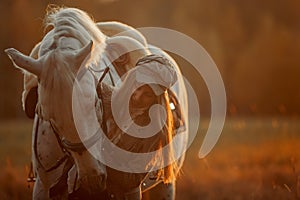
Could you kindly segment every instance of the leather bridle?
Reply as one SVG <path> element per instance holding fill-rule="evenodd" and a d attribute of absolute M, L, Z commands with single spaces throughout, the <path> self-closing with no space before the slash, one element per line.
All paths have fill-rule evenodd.
<path fill-rule="evenodd" d="M 89 138 L 86 140 L 82 142 L 71 142 L 65 138 L 61 138 L 58 133 L 56 128 L 53 122 L 53 120 L 49 120 L 51 127 L 58 141 L 58 142 L 63 150 L 64 151 L 70 152 L 70 151 L 78 153 L 80 155 L 82 155 L 82 153 L 96 144 L 101 137 L 101 128 L 99 127 L 97 131 Z"/>
<path fill-rule="evenodd" d="M 101 128 L 99 127 L 97 131 L 89 138 L 86 140 L 82 142 L 72 142 L 63 137 L 61 139 L 61 137 L 53 119 L 49 119 L 51 120 L 45 120 L 49 122 L 54 133 L 60 146 L 64 152 L 75 152 L 81 155 L 83 152 L 90 148 L 97 143 L 97 142 L 101 137 Z M 105 63 L 107 67 L 103 69 L 97 70 L 96 70 L 91 67 L 87 68 L 83 67 L 78 74 L 77 79 L 77 80 L 81 80 L 81 79 L 88 70 L 92 75 L 93 75 L 95 80 L 96 85 L 100 83 L 108 72 L 109 72 L 112 83 L 114 83 L 112 77 L 110 73 L 109 66 L 108 68 L 106 61 Z M 100 77 L 99 81 L 97 81 L 97 77 L 95 76 L 94 72 L 99 72 L 97 73 L 103 72 L 102 76 Z M 37 114 L 39 119 L 43 119 L 44 118 L 38 114 L 40 113 L 35 113 Z M 96 104 L 98 100 L 98 97 L 94 97 L 96 98 Z"/>

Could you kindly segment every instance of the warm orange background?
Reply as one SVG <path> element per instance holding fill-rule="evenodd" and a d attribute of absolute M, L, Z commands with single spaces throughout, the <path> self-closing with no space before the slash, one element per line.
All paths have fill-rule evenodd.
<path fill-rule="evenodd" d="M 226 1 L 218 0 L 209 1 L 195 0 L 182 1 L 178 0 L 153 0 L 149 1 L 131 0 L 90 0 L 86 1 L 72 0 L 57 1 L 9 0 L 3 0 L 0 4 L 1 21 L 0 44 L 1 55 L 0 60 L 0 88 L 1 96 L 0 103 L 1 107 L 0 118 L 24 117 L 20 104 L 20 97 L 22 86 L 22 75 L 13 68 L 9 60 L 3 52 L 5 48 L 14 47 L 28 54 L 33 47 L 44 36 L 42 22 L 45 13 L 45 9 L 48 3 L 78 7 L 90 13 L 96 21 L 117 20 L 136 27 L 142 27 L 153 26 L 169 28 L 179 31 L 198 41 L 210 54 L 218 66 L 224 79 L 228 100 L 228 110 L 230 115 L 279 115 L 300 116 L 300 92 L 299 88 L 300 64 L 299 54 L 300 50 L 300 2 L 296 0 L 237 1 L 233 0 Z M 203 111 L 210 111 L 206 108 L 209 103 L 206 88 L 200 77 L 193 77 L 193 69 L 184 62 L 181 66 L 185 74 L 195 86 L 201 100 Z"/>
<path fill-rule="evenodd" d="M 21 106 L 22 74 L 14 68 L 3 50 L 9 47 L 13 47 L 27 54 L 42 39 L 44 32 L 42 23 L 46 8 L 49 3 L 81 8 L 92 15 L 96 21 L 120 21 L 135 27 L 164 27 L 179 31 L 198 41 L 208 52 L 216 63 L 223 77 L 227 94 L 228 108 L 226 124 L 221 137 L 215 149 L 205 160 L 198 160 L 197 154 L 207 127 L 210 110 L 210 100 L 205 84 L 200 76 L 195 76 L 195 70 L 185 61 L 178 56 L 175 56 L 184 74 L 190 81 L 198 95 L 201 112 L 205 119 L 201 121 L 197 137 L 189 151 L 182 175 L 178 183 L 178 199 L 300 199 L 300 120 L 300 11 L 300 1 L 296 0 L 249 0 L 245 1 L 233 0 L 142 0 L 65 0 L 57 1 L 35 0 L 1 0 L 0 5 L 0 95 L 0 170 L 0 199 L 22 199 L 30 198 L 31 190 L 26 188 L 26 179 L 31 152 L 31 121 L 26 118 Z"/>

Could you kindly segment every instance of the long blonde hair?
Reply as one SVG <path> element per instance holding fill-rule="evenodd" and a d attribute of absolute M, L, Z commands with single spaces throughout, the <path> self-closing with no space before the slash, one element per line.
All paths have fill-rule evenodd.
<path fill-rule="evenodd" d="M 156 103 L 161 105 L 165 108 L 166 114 L 166 120 L 160 132 L 154 136 L 149 138 L 137 139 L 136 138 L 136 142 L 128 142 L 122 146 L 122 148 L 139 153 L 144 153 L 152 151 L 156 152 L 155 156 L 149 164 L 149 166 L 153 165 L 158 166 L 159 170 L 157 170 L 157 178 L 162 178 L 165 183 L 171 183 L 175 180 L 177 175 L 179 171 L 179 167 L 175 159 L 175 154 L 173 145 L 172 140 L 175 133 L 175 129 L 173 119 L 173 115 L 170 106 L 170 101 L 167 89 L 165 92 L 158 96 L 157 95 Z M 127 75 L 124 80 L 119 87 L 115 88 L 114 94 L 113 98 L 118 100 L 122 102 L 122 104 L 119 103 L 117 110 L 119 115 L 124 116 L 125 110 L 127 109 L 123 102 L 127 100 L 128 96 L 134 88 L 136 83 L 135 74 L 131 70 Z M 111 107 L 105 110 L 104 112 L 111 109 L 112 104 L 110 100 L 111 96 L 107 93 L 103 93 L 104 106 L 106 108 Z M 111 140 L 115 140 L 112 138 L 119 138 L 121 133 L 116 133 L 123 130 L 118 130 L 114 129 L 108 136 Z M 142 120 L 142 118 L 138 116 L 136 118 L 132 115 L 132 120 L 136 123 L 135 119 L 138 120 Z M 162 148 L 168 144 L 167 151 L 163 152 Z M 142 113 L 149 112 L 149 108 L 142 111 L 144 112 Z M 159 117 L 153 119 L 159 121 L 160 121 Z M 110 117 L 115 118 L 111 116 L 113 114 L 109 112 Z M 117 124 L 117 126 L 124 127 L 121 125 Z M 166 152 L 166 156 L 162 154 Z M 157 112 L 157 117 L 159 114 Z M 130 139 L 130 137 L 126 139 Z"/>
<path fill-rule="evenodd" d="M 175 136 L 174 130 L 175 132 L 173 116 L 170 106 L 170 101 L 168 92 L 167 91 L 161 95 L 161 100 L 165 102 L 161 103 L 163 104 L 166 110 L 167 114 L 167 118 L 166 123 L 164 127 L 164 129 L 166 140 L 165 144 L 162 144 L 161 148 L 165 145 L 169 145 L 168 150 L 168 154 L 167 158 L 168 158 L 167 162 L 173 161 L 169 165 L 165 166 L 162 170 L 159 171 L 159 173 L 164 173 L 160 175 L 163 177 L 164 183 L 171 183 L 175 180 L 177 175 L 179 171 L 179 168 L 175 159 L 175 154 L 173 145 L 172 141 L 174 134 Z"/>

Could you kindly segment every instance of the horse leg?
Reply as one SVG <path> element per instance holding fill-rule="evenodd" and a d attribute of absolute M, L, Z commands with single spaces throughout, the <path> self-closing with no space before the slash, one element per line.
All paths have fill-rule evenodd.
<path fill-rule="evenodd" d="M 167 184 L 165 184 L 162 182 L 158 184 L 158 185 L 151 189 L 143 193 L 143 195 L 142 199 L 145 200 L 175 200 L 175 190 L 176 186 L 175 182 Z"/>

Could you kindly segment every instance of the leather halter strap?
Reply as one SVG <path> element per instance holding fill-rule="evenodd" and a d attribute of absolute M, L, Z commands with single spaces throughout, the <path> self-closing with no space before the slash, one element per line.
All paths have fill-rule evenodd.
<path fill-rule="evenodd" d="M 61 138 L 58 133 L 58 129 L 57 129 L 53 120 L 51 119 L 50 118 L 49 122 L 54 133 L 55 134 L 59 144 L 60 144 L 61 148 L 67 151 L 72 151 L 81 154 L 85 151 L 90 148 L 97 143 L 97 142 L 101 137 L 101 129 L 99 126 L 99 128 L 91 137 L 86 140 L 82 142 L 75 143 L 71 142 L 64 138 Z"/>
<path fill-rule="evenodd" d="M 90 148 L 97 143 L 97 142 L 101 137 L 100 128 L 94 133 L 95 134 L 86 140 L 82 142 L 77 143 L 73 143 L 69 141 L 64 138 L 61 141 L 62 146 L 67 150 L 69 150 L 81 154 L 85 151 Z"/>

